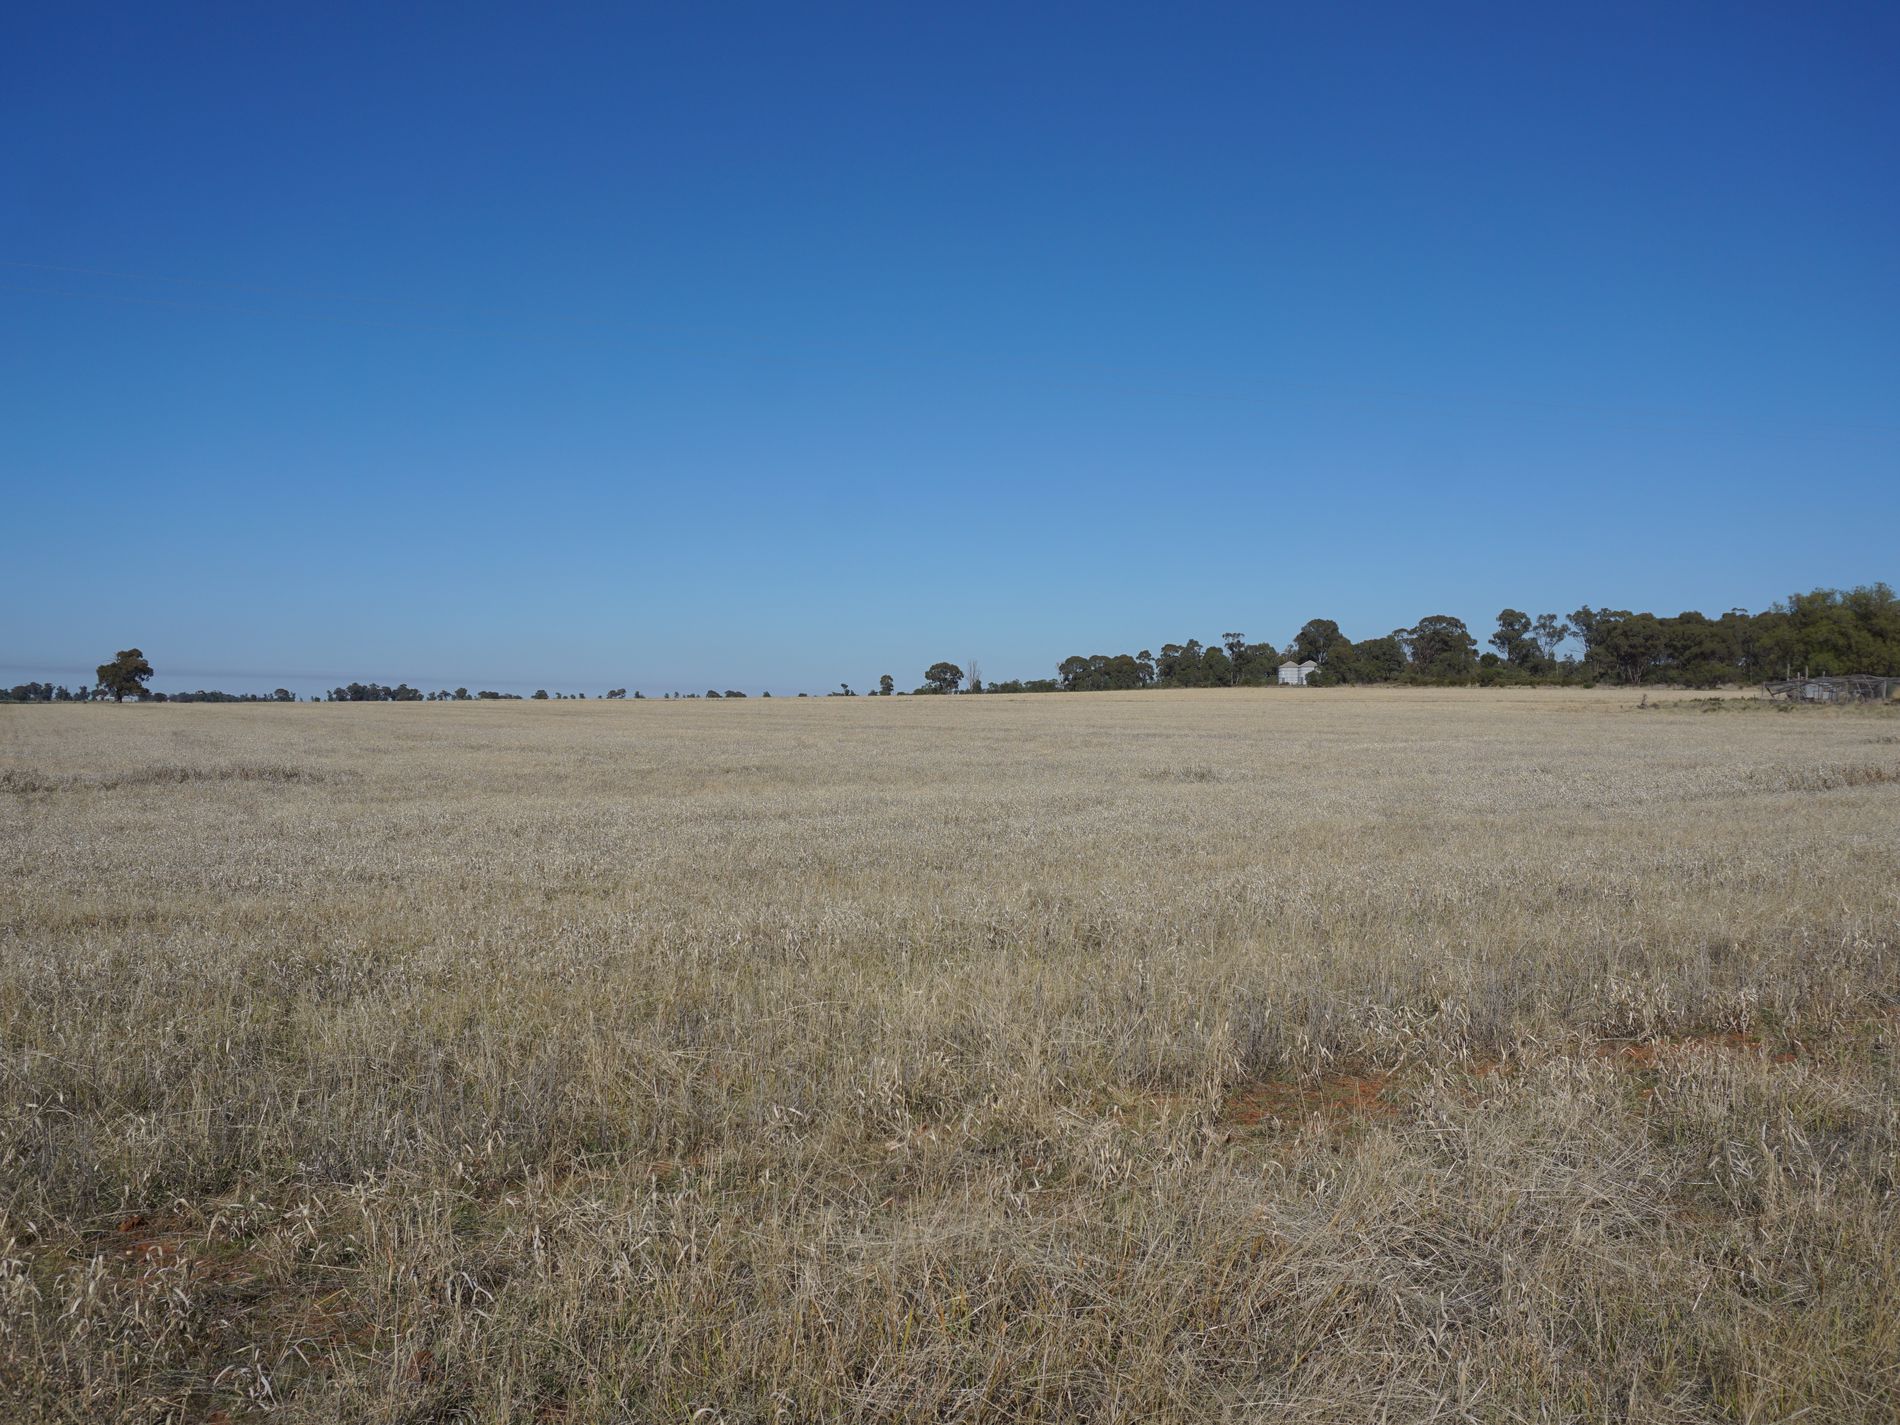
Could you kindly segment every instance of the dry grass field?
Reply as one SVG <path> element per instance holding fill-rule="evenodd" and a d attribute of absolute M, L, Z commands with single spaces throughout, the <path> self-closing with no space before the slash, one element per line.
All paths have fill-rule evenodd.
<path fill-rule="evenodd" d="M 1900 1395 L 1900 716 L 1567 692 L 1261 691 L 1019 698 L 426 705 L 6 707 L 0 713 L 0 1408 L 7 1420 L 561 1421 L 1893 1421 Z"/>

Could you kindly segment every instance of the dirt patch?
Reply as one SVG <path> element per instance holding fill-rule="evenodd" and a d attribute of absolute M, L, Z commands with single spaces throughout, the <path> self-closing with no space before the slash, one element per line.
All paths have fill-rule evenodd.
<path fill-rule="evenodd" d="M 1263 1130 L 1295 1128 L 1317 1121 L 1328 1127 L 1343 1127 L 1362 1121 L 1392 1118 L 1399 1111 L 1391 1075 L 1381 1073 L 1361 1074 L 1330 1074 L 1312 1082 L 1259 1081 L 1232 1089 L 1223 1102 L 1219 1122 L 1232 1129 Z"/>
<path fill-rule="evenodd" d="M 1315 1123 L 1334 1131 L 1392 1119 L 1400 1113 L 1407 1083 L 1401 1075 L 1381 1072 L 1339 1073 L 1306 1081 L 1280 1080 L 1251 1081 L 1232 1088 L 1223 1099 L 1217 1123 L 1230 1131 L 1289 1131 Z M 1670 1057 L 1700 1047 L 1732 1053 L 1762 1056 L 1774 1064 L 1793 1064 L 1801 1056 L 1796 1048 L 1769 1048 L 1759 1037 L 1736 1031 L 1706 1031 L 1647 1039 L 1604 1039 L 1587 1050 L 1590 1056 L 1636 1074 L 1648 1073 Z M 1510 1059 L 1473 1059 L 1462 1067 L 1473 1081 L 1513 1074 L 1522 1066 Z"/>

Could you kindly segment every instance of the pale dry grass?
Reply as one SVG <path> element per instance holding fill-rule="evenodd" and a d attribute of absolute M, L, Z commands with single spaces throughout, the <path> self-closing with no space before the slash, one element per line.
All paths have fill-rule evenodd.
<path fill-rule="evenodd" d="M 1640 710 L 1622 695 L 1321 690 L 965 699 L 345 706 L 30 707 L 0 710 L 0 1388 L 21 1419 L 547 1420 L 1891 1420 L 1900 1401 L 1900 1020 L 1900 723 L 1884 713 Z"/>

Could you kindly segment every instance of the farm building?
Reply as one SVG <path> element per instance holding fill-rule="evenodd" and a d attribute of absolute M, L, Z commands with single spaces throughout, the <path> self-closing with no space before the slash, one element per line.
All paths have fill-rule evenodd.
<path fill-rule="evenodd" d="M 1285 661 L 1278 668 L 1278 684 L 1290 686 L 1305 686 L 1309 677 L 1319 666 L 1316 661 L 1310 659 L 1303 662 Z"/>
<path fill-rule="evenodd" d="M 1900 677 L 1885 677 L 1869 675 L 1847 675 L 1788 679 L 1764 684 L 1764 692 L 1771 699 L 1813 702 L 1885 701 L 1900 693 Z"/>

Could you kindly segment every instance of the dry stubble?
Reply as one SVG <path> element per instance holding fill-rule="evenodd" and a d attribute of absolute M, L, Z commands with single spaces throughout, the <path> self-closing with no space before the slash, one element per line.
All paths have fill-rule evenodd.
<path fill-rule="evenodd" d="M 1198 1420 L 1891 1420 L 1900 1399 L 1900 1180 L 1895 951 L 1900 915 L 1900 721 L 1888 714 L 1651 707 L 1613 694 L 1282 691 L 1013 698 L 502 705 L 30 707 L 0 713 L 0 1389 L 32 1419 L 543 1420 L 991 1419 Z"/>

